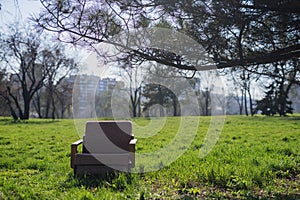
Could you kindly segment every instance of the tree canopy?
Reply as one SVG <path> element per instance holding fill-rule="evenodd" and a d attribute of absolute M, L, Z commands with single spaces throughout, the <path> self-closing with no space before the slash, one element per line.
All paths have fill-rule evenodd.
<path fill-rule="evenodd" d="M 172 28 L 192 38 L 202 46 L 213 60 L 217 68 L 258 66 L 262 67 L 266 64 L 290 60 L 298 60 L 300 55 L 299 32 L 299 15 L 300 5 L 298 0 L 283 0 L 279 1 L 257 0 L 224 0 L 220 1 L 202 0 L 172 0 L 168 1 L 160 0 L 134 0 L 130 1 L 124 0 L 102 0 L 98 1 L 84 0 L 70 0 L 66 1 L 56 0 L 41 0 L 45 10 L 34 20 L 44 29 L 56 32 L 61 40 L 73 43 L 87 45 L 106 42 L 110 43 L 113 36 L 122 32 L 126 32 L 144 27 L 150 27 L 163 18 L 171 24 Z M 185 55 L 177 55 L 164 49 L 140 48 L 126 50 L 132 59 L 152 61 L 182 69 L 191 70 L 200 70 L 201 68 L 181 61 L 185 60 Z"/>

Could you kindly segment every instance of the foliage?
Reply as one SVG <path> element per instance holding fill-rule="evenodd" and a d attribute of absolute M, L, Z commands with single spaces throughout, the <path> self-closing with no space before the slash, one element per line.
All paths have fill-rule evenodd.
<path fill-rule="evenodd" d="M 300 75 L 299 64 L 299 7 L 297 0 L 283 1 L 258 1 L 224 0 L 220 1 L 202 0 L 187 0 L 171 1 L 153 0 L 143 1 L 137 0 L 127 1 L 119 0 L 107 1 L 101 0 L 97 2 L 87 0 L 83 1 L 79 0 L 58 1 L 54 0 L 41 0 L 45 10 L 37 17 L 33 19 L 40 28 L 58 33 L 58 37 L 63 41 L 82 45 L 88 47 L 93 44 L 104 43 L 113 44 L 119 52 L 116 57 L 102 53 L 101 56 L 105 56 L 109 60 L 124 62 L 129 66 L 142 64 L 151 61 L 168 66 L 174 67 L 183 71 L 188 70 L 192 71 L 215 68 L 221 69 L 230 67 L 234 71 L 238 71 L 237 76 L 238 84 L 241 88 L 242 94 L 236 98 L 240 108 L 240 114 L 244 111 L 246 115 L 254 113 L 254 101 L 251 93 L 253 89 L 250 81 L 266 78 L 273 79 L 282 78 L 291 83 L 298 84 Z M 151 43 L 152 35 L 150 29 L 158 27 L 176 31 L 193 39 L 193 44 L 188 44 L 170 34 L 161 34 L 154 43 L 165 45 L 161 48 L 154 48 L 155 44 Z M 133 87 L 131 93 L 131 104 L 133 115 L 136 116 L 139 105 L 140 84 L 138 87 Z M 176 45 L 180 47 L 180 51 L 174 52 L 174 40 Z M 201 52 L 196 51 L 196 45 L 204 47 Z M 282 69 L 278 70 L 278 65 L 282 65 Z M 143 33 L 149 31 L 148 35 Z M 205 58 L 210 58 L 209 62 Z"/>
<path fill-rule="evenodd" d="M 180 113 L 181 109 L 180 108 L 180 100 L 187 100 L 190 98 L 187 93 L 193 88 L 191 81 L 188 85 L 186 80 L 182 74 L 183 74 L 180 70 L 176 69 L 167 69 L 166 66 L 158 64 L 153 64 L 147 67 L 146 72 L 147 76 L 145 76 L 144 85 L 142 89 L 143 103 L 143 111 L 147 113 L 148 116 L 179 116 L 183 113 Z M 163 110 L 164 107 L 167 110 Z M 156 105 L 157 109 L 154 108 Z"/>
<path fill-rule="evenodd" d="M 27 121 L 14 122 L 6 118 L 0 118 L 0 177 L 0 199 L 192 199 L 196 198 L 207 199 L 299 199 L 300 178 L 299 129 L 299 115 L 293 117 L 279 118 L 257 117 L 250 118 L 238 116 L 227 117 L 219 141 L 206 158 L 199 159 L 199 151 L 209 125 L 210 117 L 201 117 L 197 136 L 187 151 L 171 165 L 167 166 L 158 171 L 140 174 L 125 174 L 121 173 L 105 177 L 88 177 L 74 178 L 72 170 L 69 165 L 70 144 L 78 139 L 72 120 L 51 120 L 31 119 Z M 143 126 L 147 126 L 150 122 L 148 118 L 137 118 L 133 119 L 136 125 L 133 131 L 138 139 L 137 152 L 150 152 L 156 150 L 169 143 L 175 135 L 181 119 L 177 117 L 166 118 L 166 123 L 161 131 L 152 137 L 144 138 Z M 199 117 L 190 117 L 188 123 L 193 124 Z"/>
<path fill-rule="evenodd" d="M 270 73 L 269 71 L 270 76 L 273 76 L 273 79 L 269 80 L 271 83 L 266 88 L 266 94 L 265 98 L 258 102 L 256 110 L 262 110 L 265 114 L 269 115 L 273 115 L 278 113 L 280 116 L 284 116 L 288 113 L 292 113 L 293 109 L 291 108 L 292 103 L 289 99 L 289 94 L 291 90 L 292 86 L 296 85 L 299 74 L 300 71 L 298 69 L 299 61 L 293 60 L 294 61 L 289 61 L 277 63 L 273 63 L 270 67 Z"/>
<path fill-rule="evenodd" d="M 143 88 L 143 96 L 149 101 L 144 102 L 143 104 L 144 108 L 143 112 L 147 111 L 149 114 L 149 116 L 152 116 L 151 112 L 149 108 L 154 105 L 159 105 L 159 114 L 154 116 L 165 116 L 166 112 L 165 114 L 161 107 L 168 107 L 170 103 L 172 106 L 173 104 L 173 116 L 177 116 L 177 107 L 178 102 L 177 98 L 173 92 L 164 86 L 156 84 L 153 84 L 149 83 L 151 84 L 146 84 Z"/>
<path fill-rule="evenodd" d="M 104 42 L 113 43 L 119 48 L 124 48 L 121 43 L 111 41 L 111 38 L 122 31 L 126 32 L 146 26 L 151 26 L 161 19 L 172 21 L 173 28 L 193 38 L 203 46 L 213 58 L 218 68 L 258 65 L 291 59 L 299 57 L 298 29 L 299 15 L 297 0 L 276 2 L 256 1 L 225 0 L 221 1 L 200 0 L 160 1 L 155 0 L 143 1 L 138 0 L 128 1 L 119 0 L 107 1 L 102 0 L 95 2 L 87 0 L 83 1 L 77 0 L 60 1 L 52 0 L 40 0 L 46 10 L 34 19 L 41 28 L 58 33 L 61 39 L 68 42 L 84 44 L 92 44 Z M 174 55 L 164 49 L 159 50 L 150 47 L 142 48 L 126 49 L 126 51 L 143 60 L 153 61 L 182 69 L 197 70 L 197 67 L 183 62 L 185 55 Z M 277 39 L 283 35 L 287 35 L 289 40 L 284 42 Z"/>
<path fill-rule="evenodd" d="M 284 94 L 282 94 L 282 90 L 281 90 L 273 84 L 267 87 L 268 91 L 266 93 L 265 97 L 261 100 L 257 101 L 256 111 L 260 111 L 265 115 L 270 116 L 274 116 L 275 114 L 279 114 L 280 116 L 284 116 L 289 113 L 289 114 L 293 114 L 292 101 L 289 101 L 288 96 Z"/>

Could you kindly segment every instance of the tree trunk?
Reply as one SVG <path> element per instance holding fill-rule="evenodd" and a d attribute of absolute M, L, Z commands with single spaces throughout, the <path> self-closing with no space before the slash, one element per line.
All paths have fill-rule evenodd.
<path fill-rule="evenodd" d="M 247 109 L 248 105 L 247 98 L 247 94 L 245 90 L 244 92 L 244 102 L 245 114 L 246 116 L 250 115 L 248 113 L 248 107 Z"/>
<path fill-rule="evenodd" d="M 292 85 L 293 85 L 293 83 L 289 83 L 286 87 L 285 91 L 284 88 L 284 81 L 282 81 L 280 89 L 279 104 L 279 115 L 282 116 L 286 116 L 286 112 L 288 96 L 290 90 Z"/>
<path fill-rule="evenodd" d="M 141 85 L 139 88 L 138 104 L 138 117 L 141 117 Z"/>
<path fill-rule="evenodd" d="M 241 100 L 239 104 L 240 115 L 243 115 L 243 107 L 244 95 L 244 91 L 243 89 L 241 90 L 242 92 Z"/>
<path fill-rule="evenodd" d="M 62 101 L 61 103 L 61 109 L 60 116 L 61 114 L 60 118 L 63 119 L 64 118 L 64 114 L 66 110 L 66 107 L 64 107 Z"/>
<path fill-rule="evenodd" d="M 249 104 L 250 108 L 250 113 L 252 117 L 254 115 L 253 104 L 251 92 L 250 90 L 250 86 L 248 86 L 247 89 L 248 94 L 249 98 L 249 102 L 250 106 Z"/>
<path fill-rule="evenodd" d="M 15 122 L 16 121 L 18 120 L 18 117 L 16 113 L 12 107 L 10 107 L 11 114 Z"/>
<path fill-rule="evenodd" d="M 210 93 L 207 87 L 206 89 L 204 97 L 205 95 L 205 116 L 209 116 L 210 115 L 209 110 L 209 106 L 210 102 L 209 101 L 210 97 Z"/>
<path fill-rule="evenodd" d="M 55 119 L 55 112 L 56 108 L 54 98 L 52 93 L 51 99 L 52 103 L 52 111 L 51 115 L 53 120 Z"/>
<path fill-rule="evenodd" d="M 21 120 L 28 120 L 29 119 L 30 111 L 30 100 L 26 98 L 26 100 L 24 97 L 24 112 L 22 117 Z"/>
<path fill-rule="evenodd" d="M 51 104 L 50 99 L 51 98 L 47 98 L 46 101 L 45 114 L 45 118 L 49 118 L 50 102 Z"/>
<path fill-rule="evenodd" d="M 163 95 L 162 94 L 161 87 L 159 84 L 158 89 L 159 101 L 160 107 L 159 109 L 160 113 L 160 117 L 163 117 L 164 116 L 164 112 L 162 106 L 163 108 Z"/>
<path fill-rule="evenodd" d="M 131 93 L 131 97 L 130 95 L 131 101 L 132 111 L 133 117 L 137 117 L 137 103 L 138 97 L 137 99 L 138 91 L 140 89 L 135 89 L 133 93 Z"/>
<path fill-rule="evenodd" d="M 15 111 L 11 105 L 11 103 L 9 99 L 7 99 L 7 105 L 9 106 L 11 114 L 15 122 L 16 121 L 18 120 L 18 117 Z"/>
<path fill-rule="evenodd" d="M 174 94 L 173 103 L 173 116 L 177 116 L 177 102 L 176 97 Z"/>
<path fill-rule="evenodd" d="M 133 117 L 136 117 L 136 112 L 137 114 L 136 109 L 136 105 L 135 107 L 134 103 L 132 103 L 132 107 Z"/>
<path fill-rule="evenodd" d="M 37 96 L 33 101 L 33 105 L 37 113 L 39 118 L 42 118 L 41 107 L 41 102 L 39 94 L 37 94 Z"/>

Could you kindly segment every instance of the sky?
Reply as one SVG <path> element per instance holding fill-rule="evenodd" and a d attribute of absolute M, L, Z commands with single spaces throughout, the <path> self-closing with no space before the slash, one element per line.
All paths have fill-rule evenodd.
<path fill-rule="evenodd" d="M 0 0 L 1 5 L 0 18 L 0 26 L 11 23 L 15 21 L 26 21 L 26 19 L 32 15 L 37 15 L 42 8 L 42 6 L 39 0 Z"/>
<path fill-rule="evenodd" d="M 27 22 L 29 17 L 33 15 L 37 16 L 39 13 L 43 8 L 43 7 L 39 0 L 0 0 L 1 7 L 0 14 L 0 31 L 4 31 L 5 33 L 5 26 L 14 22 L 21 22 L 26 24 L 26 20 Z M 95 57 L 95 55 L 90 55 L 90 53 L 80 51 L 80 55 L 81 53 L 84 58 L 84 65 L 85 65 L 93 69 L 97 65 L 97 61 Z M 94 72 L 84 72 L 87 73 L 96 73 Z"/>

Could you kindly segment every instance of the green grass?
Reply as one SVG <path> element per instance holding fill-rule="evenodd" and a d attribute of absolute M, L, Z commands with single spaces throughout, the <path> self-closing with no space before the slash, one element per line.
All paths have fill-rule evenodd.
<path fill-rule="evenodd" d="M 164 160 L 167 156 L 162 155 L 159 164 L 163 168 L 158 171 L 139 174 L 130 174 L 118 173 L 105 178 L 89 177 L 74 178 L 72 170 L 69 165 L 70 144 L 79 138 L 74 126 L 73 120 L 48 120 L 32 119 L 28 121 L 14 123 L 13 121 L 7 118 L 0 118 L 0 199 L 192 199 L 196 198 L 255 199 L 261 198 L 270 199 L 300 199 L 300 117 L 295 117 L 282 118 L 227 116 L 219 141 L 205 158 L 199 158 L 199 150 L 202 146 L 210 121 L 210 117 L 201 117 L 196 137 L 192 139 L 191 145 L 184 146 L 185 142 L 169 150 L 175 152 L 188 147 L 186 152 L 169 166 Z M 160 150 L 172 141 L 176 136 L 181 118 L 167 118 L 162 130 L 146 132 L 143 128 L 151 122 L 147 119 L 134 119 L 135 125 L 134 132 L 138 142 L 136 147 L 137 153 L 142 154 Z M 184 141 L 193 136 L 189 134 L 199 118 L 195 117 L 186 117 L 184 131 L 187 135 L 178 139 Z M 150 159 L 142 162 L 137 161 L 137 171 L 147 168 L 147 161 L 150 166 L 158 163 Z M 154 127 L 160 127 L 159 119 L 153 119 Z"/>

